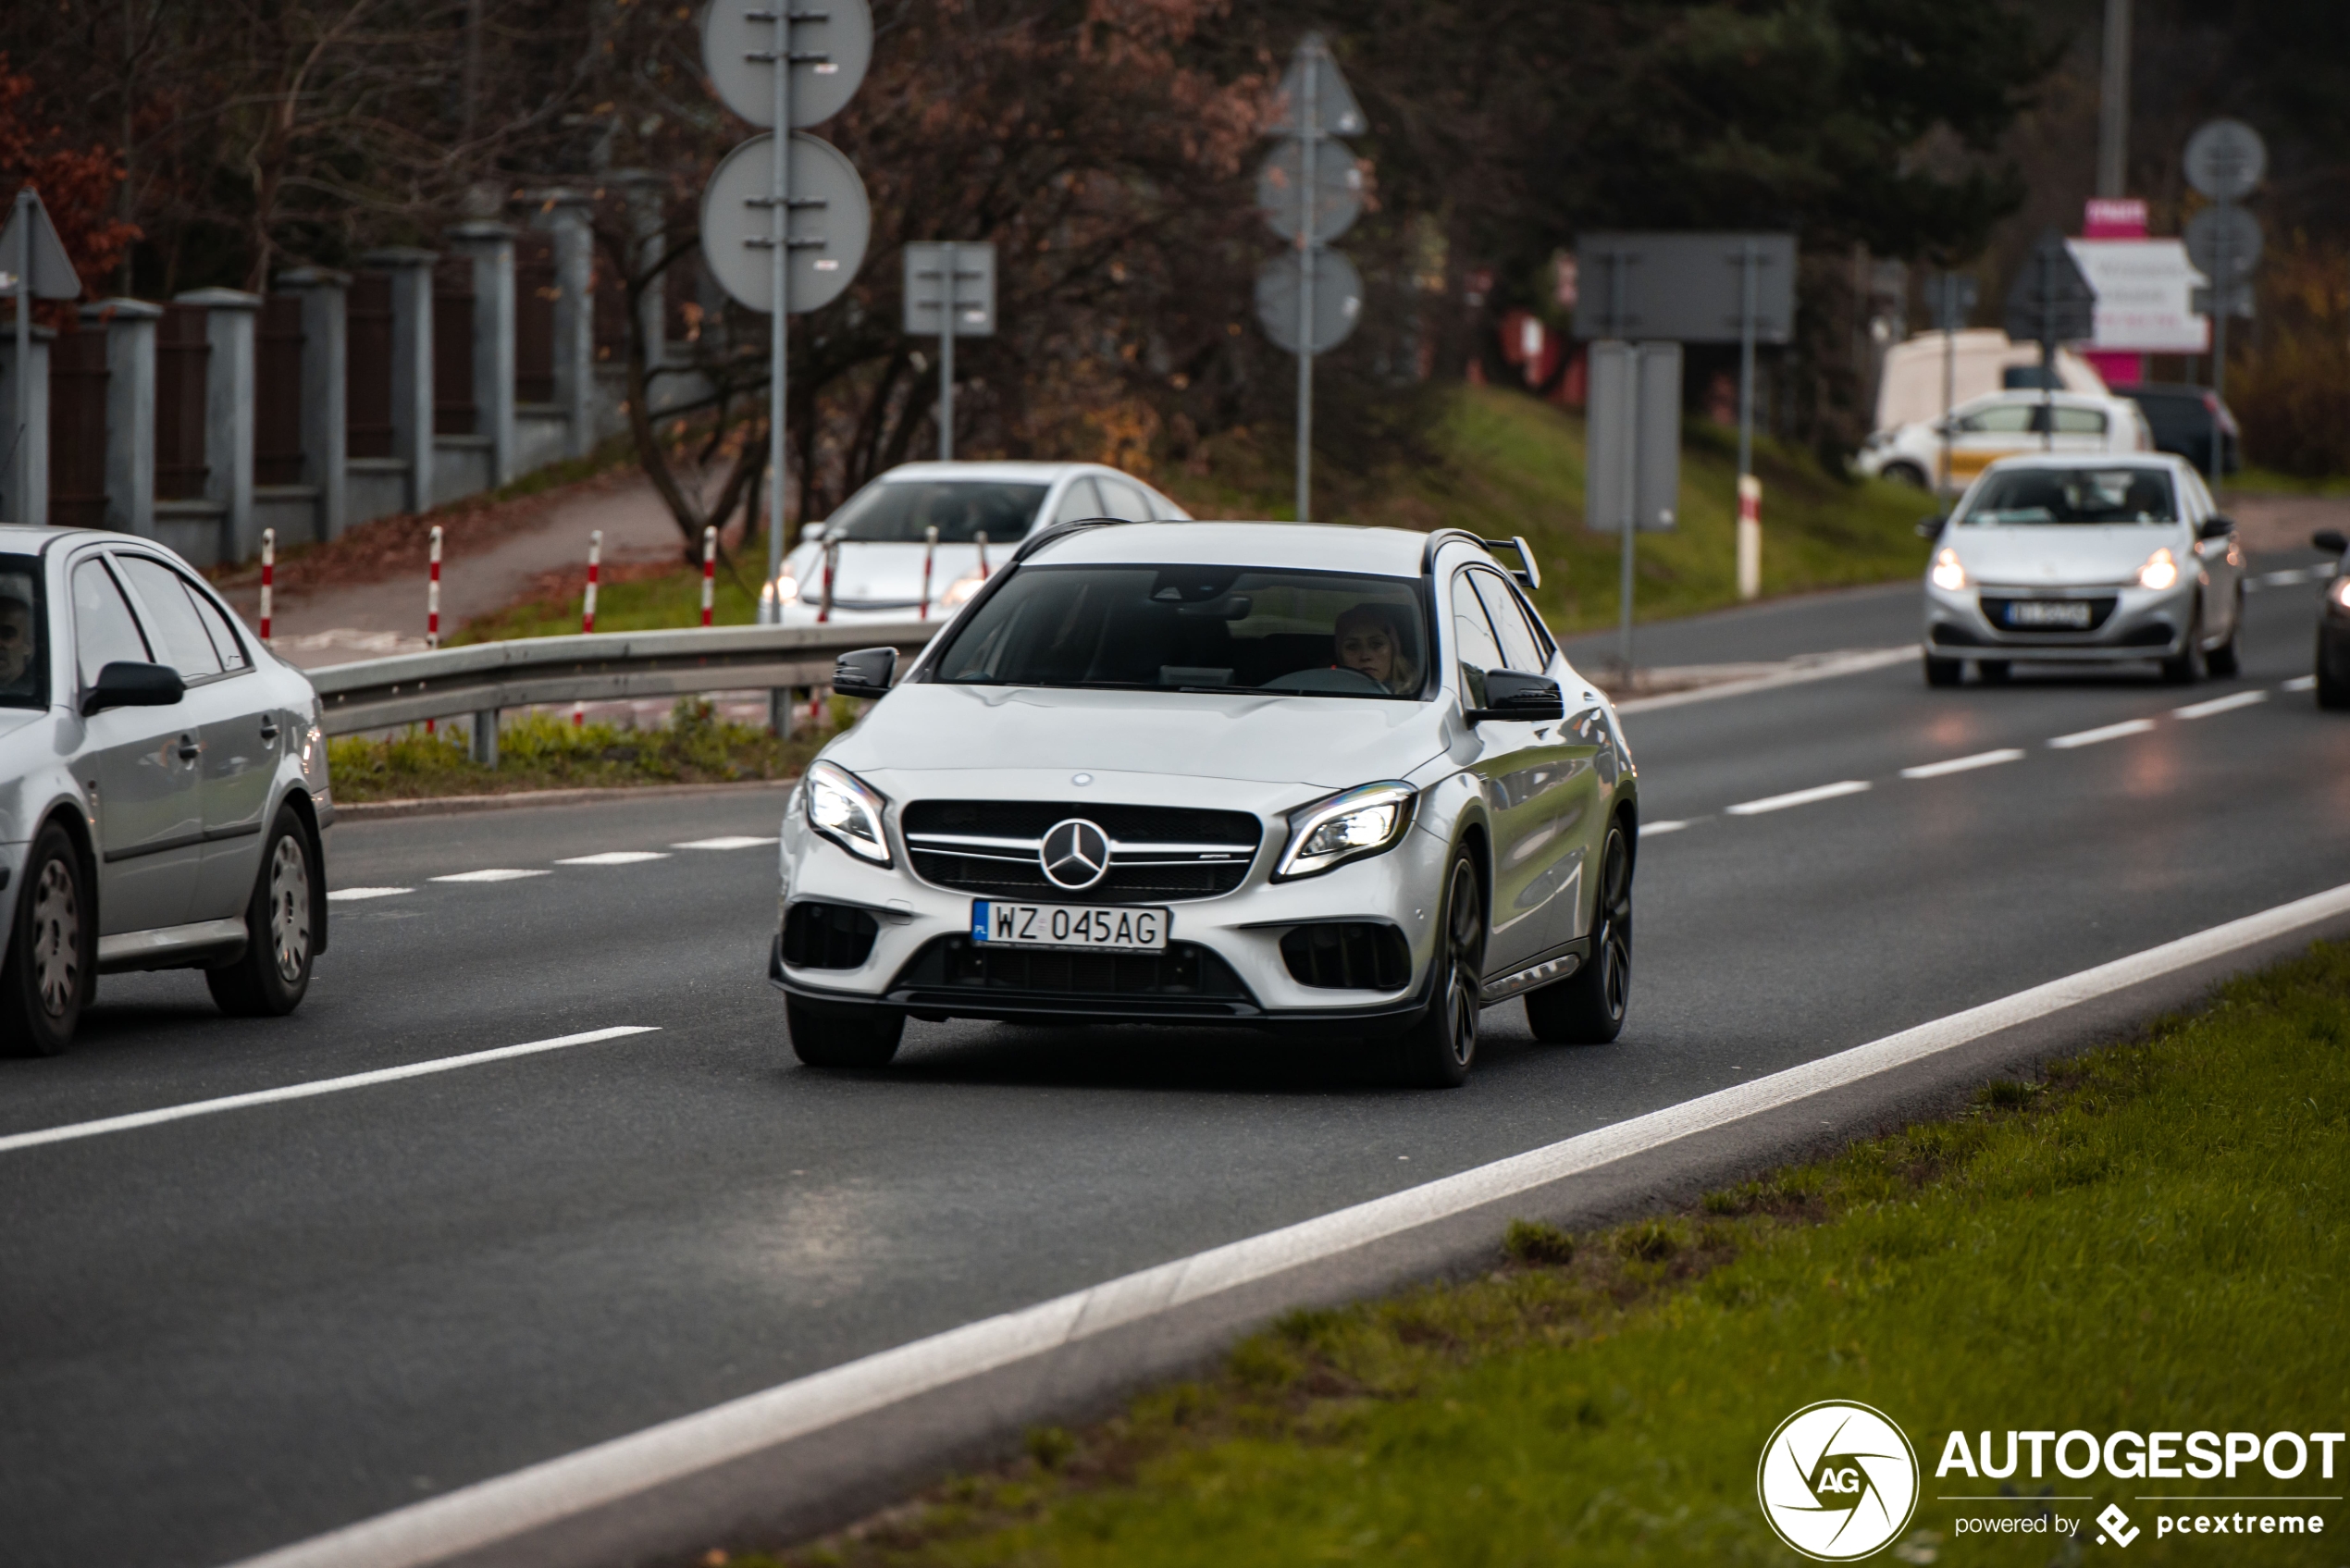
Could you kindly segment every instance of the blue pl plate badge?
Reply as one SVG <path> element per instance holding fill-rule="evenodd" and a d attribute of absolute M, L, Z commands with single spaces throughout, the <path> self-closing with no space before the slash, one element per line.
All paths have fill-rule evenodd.
<path fill-rule="evenodd" d="M 989 903 L 984 900 L 974 900 L 971 909 L 971 939 L 975 942 L 985 942 L 988 936 Z"/>

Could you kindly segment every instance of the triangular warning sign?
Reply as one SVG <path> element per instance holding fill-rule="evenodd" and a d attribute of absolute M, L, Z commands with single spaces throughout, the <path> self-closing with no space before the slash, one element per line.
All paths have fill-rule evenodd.
<path fill-rule="evenodd" d="M 0 297 L 13 297 L 19 290 L 18 278 L 30 277 L 32 297 L 52 300 L 73 300 L 82 295 L 82 286 L 66 249 L 37 192 L 29 187 L 19 191 L 5 228 L 0 228 L 0 272 L 7 278 L 0 286 Z"/>
<path fill-rule="evenodd" d="M 1316 128 L 1322 135 L 1342 136 L 1360 134 L 1367 129 L 1367 121 L 1321 34 L 1313 32 L 1302 43 L 1282 82 L 1277 102 L 1278 117 L 1270 130 L 1276 134 L 1303 135 L 1309 75 L 1313 85 Z"/>

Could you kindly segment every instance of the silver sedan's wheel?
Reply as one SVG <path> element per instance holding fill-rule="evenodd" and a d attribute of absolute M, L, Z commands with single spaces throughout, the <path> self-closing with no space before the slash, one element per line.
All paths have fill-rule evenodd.
<path fill-rule="evenodd" d="M 27 871 L 4 964 L 0 964 L 0 1045 L 19 1054 L 55 1055 L 70 1045 L 89 986 L 90 932 L 85 925 L 86 902 L 80 857 L 62 829 L 52 823 L 37 836 L 25 864 Z"/>
<path fill-rule="evenodd" d="M 311 919 L 309 870 L 300 836 L 290 834 L 278 838 L 268 870 L 270 905 L 269 924 L 271 956 L 281 982 L 291 984 L 303 980 L 310 963 Z"/>
<path fill-rule="evenodd" d="M 306 992 L 313 964 L 315 925 L 313 843 L 306 824 L 291 807 L 281 808 L 266 839 L 262 863 L 245 912 L 246 950 L 231 963 L 205 970 L 209 989 L 222 1010 L 233 1016 L 278 1017 L 293 1012 Z"/>

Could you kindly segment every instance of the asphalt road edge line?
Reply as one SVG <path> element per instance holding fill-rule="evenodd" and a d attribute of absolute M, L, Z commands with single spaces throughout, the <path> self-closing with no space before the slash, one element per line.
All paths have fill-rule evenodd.
<path fill-rule="evenodd" d="M 1899 647 L 1858 651 L 1824 660 L 1813 665 L 1759 677 L 1644 698 L 1635 698 L 1614 705 L 1618 715 L 1647 712 L 1878 670 L 1918 657 L 1918 644 L 1906 644 Z"/>
<path fill-rule="evenodd" d="M 887 1350 L 243 1560 L 236 1568 L 416 1568 L 483 1548 L 724 1465 L 759 1451 L 1243 1285 L 1248 1285 L 1937 1055 L 1986 1036 L 2350 913 L 2350 884 L 2344 884 L 1804 1064 L 1528 1152 Z"/>
<path fill-rule="evenodd" d="M 659 1026 L 614 1026 L 594 1031 L 339 1077 L 0 1136 L 0 1153 L 68 1142 L 234 1110 L 307 1098 L 417 1077 L 428 1076 L 488 1063 L 658 1031 Z"/>

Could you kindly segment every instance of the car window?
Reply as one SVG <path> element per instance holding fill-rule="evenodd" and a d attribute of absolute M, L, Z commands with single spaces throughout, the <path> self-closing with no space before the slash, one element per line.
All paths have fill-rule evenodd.
<path fill-rule="evenodd" d="M 970 544 L 983 531 L 995 544 L 1020 539 L 1027 534 L 1047 490 L 1044 485 L 980 481 L 874 480 L 843 504 L 826 523 L 827 537 L 857 541 L 922 543 L 928 527 L 937 527 L 941 543 Z"/>
<path fill-rule="evenodd" d="M 2022 434 L 2030 429 L 2035 407 L 2030 404 L 2008 403 L 1986 408 L 1964 416 L 1958 421 L 1958 428 L 1964 433 L 2002 434 Z"/>
<path fill-rule="evenodd" d="M 1062 523 L 1090 519 L 1107 515 L 1100 499 L 1090 477 L 1080 476 L 1068 486 L 1056 511 L 1054 522 Z"/>
<path fill-rule="evenodd" d="M 1464 689 L 1472 706 L 1482 707 L 1486 704 L 1486 673 L 1506 667 L 1489 621 L 1466 572 L 1454 577 L 1451 595 L 1454 648 L 1461 668 Z"/>
<path fill-rule="evenodd" d="M 1522 673 L 1541 674 L 1548 661 L 1512 597 L 1505 582 L 1494 573 L 1473 571 L 1464 574 L 1473 584 L 1498 637 L 1508 669 Z"/>
<path fill-rule="evenodd" d="M 39 708 L 47 704 L 46 640 L 41 610 L 39 562 L 31 557 L 0 556 L 0 706 Z"/>
<path fill-rule="evenodd" d="M 2154 467 L 2027 467 L 1990 473 L 1970 493 L 1957 520 L 1961 525 L 2010 525 L 2169 524 L 2179 520 L 2177 503 L 2169 472 Z"/>
<path fill-rule="evenodd" d="M 115 558 L 148 611 L 149 626 L 164 644 L 160 661 L 179 671 L 184 680 L 192 682 L 222 673 L 223 665 L 211 636 L 191 599 L 188 589 L 178 574 L 159 562 L 144 557 L 125 554 Z"/>
<path fill-rule="evenodd" d="M 104 666 L 112 662 L 155 662 L 153 657 L 124 597 L 102 561 L 94 557 L 78 563 L 72 574 L 76 655 L 82 687 L 93 687 Z"/>
<path fill-rule="evenodd" d="M 2109 426 L 2108 416 L 2103 411 L 2058 404 L 2053 409 L 2055 434 L 2105 436 Z"/>
<path fill-rule="evenodd" d="M 250 661 L 227 612 L 205 593 L 192 586 L 189 593 L 208 630 L 225 669 L 233 673 L 250 667 Z"/>
<path fill-rule="evenodd" d="M 1154 513 L 1140 491 L 1132 486 L 1119 479 L 1097 475 L 1095 480 L 1102 494 L 1106 515 L 1134 522 L 1150 521 Z"/>

